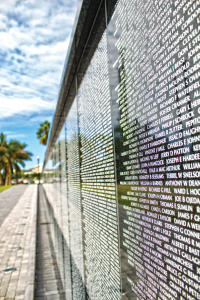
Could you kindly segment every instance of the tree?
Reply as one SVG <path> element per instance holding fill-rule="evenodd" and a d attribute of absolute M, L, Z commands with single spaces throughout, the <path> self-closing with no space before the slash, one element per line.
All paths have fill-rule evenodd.
<path fill-rule="evenodd" d="M 37 132 L 37 137 L 40 141 L 40 144 L 45 145 L 47 144 L 48 136 L 50 127 L 50 123 L 47 121 L 43 121 L 45 122 L 41 123 L 39 128 Z"/>
<path fill-rule="evenodd" d="M 9 157 L 8 151 L 6 137 L 2 132 L 0 135 L 0 185 L 4 184 L 3 183 L 3 176 L 2 172 L 5 172 L 6 165 L 8 164 L 8 155 Z"/>
<path fill-rule="evenodd" d="M 8 145 L 9 153 L 9 166 L 5 175 L 5 183 L 11 184 L 11 172 L 12 174 L 14 169 L 16 173 L 20 173 L 21 171 L 21 170 L 20 166 L 24 167 L 25 165 L 25 160 L 30 160 L 32 155 L 32 153 L 24 150 L 25 149 L 27 145 L 24 143 L 21 144 L 21 143 L 16 140 L 11 140 Z"/>
<path fill-rule="evenodd" d="M 11 183 L 11 176 L 14 171 L 17 173 L 21 172 L 21 166 L 24 167 L 25 165 L 24 161 L 26 160 L 30 160 L 32 155 L 33 154 L 25 150 L 25 149 L 27 145 L 16 140 L 12 140 L 8 143 L 6 139 L 6 137 L 2 132 L 0 135 L 0 174 L 1 172 L 0 180 L 2 185 L 2 170 L 3 170 L 5 177 L 5 185 L 10 185 Z"/>

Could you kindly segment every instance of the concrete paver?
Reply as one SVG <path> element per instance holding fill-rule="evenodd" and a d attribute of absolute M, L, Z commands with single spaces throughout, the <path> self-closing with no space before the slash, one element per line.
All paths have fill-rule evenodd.
<path fill-rule="evenodd" d="M 48 211 L 47 206 L 46 200 L 44 196 L 42 188 L 41 188 L 39 200 L 38 211 L 38 222 L 37 239 L 36 272 L 35 298 L 35 300 L 65 300 L 64 292 L 61 285 L 61 280 L 60 275 L 58 269 L 53 246 L 50 233 L 52 224 L 47 212 Z"/>
<path fill-rule="evenodd" d="M 11 211 L 13 208 L 17 203 L 22 194 L 24 193 L 27 188 L 27 185 L 15 185 L 8 189 L 3 192 L 0 193 L 0 226 L 4 220 Z"/>
<path fill-rule="evenodd" d="M 30 185 L 27 187 L 22 186 L 20 191 L 12 188 L 6 191 L 13 192 L 14 193 L 7 193 L 8 202 L 10 203 L 8 207 L 12 207 L 11 202 L 11 198 L 13 197 L 13 203 L 16 202 L 9 215 L 7 211 L 7 216 L 0 227 L 0 300 L 7 299 L 27 299 L 31 300 L 33 296 L 33 290 L 35 267 L 34 257 L 35 257 L 36 216 L 37 212 L 37 185 Z M 17 193 L 19 199 L 19 192 L 23 191 L 24 192 L 17 203 Z M 5 191 L 4 194 L 4 201 L 6 202 Z M 0 201 L 1 203 L 1 196 Z"/>

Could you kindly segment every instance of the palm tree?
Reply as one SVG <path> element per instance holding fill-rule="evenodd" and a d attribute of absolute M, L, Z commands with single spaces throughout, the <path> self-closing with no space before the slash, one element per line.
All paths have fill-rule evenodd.
<path fill-rule="evenodd" d="M 8 143 L 6 139 L 6 137 L 2 132 L 0 135 L 0 180 L 2 185 L 2 170 L 4 171 L 5 177 L 5 185 L 10 185 L 11 183 L 11 176 L 14 170 L 18 174 L 21 170 L 20 166 L 24 167 L 25 165 L 24 160 L 30 160 L 32 155 L 33 154 L 29 152 L 24 150 L 26 148 L 26 144 L 22 144 L 16 140 L 12 140 Z"/>
<path fill-rule="evenodd" d="M 9 163 L 6 168 L 5 171 L 5 185 L 10 184 L 11 184 L 11 175 L 15 169 L 16 174 L 21 172 L 21 166 L 24 167 L 25 165 L 24 161 L 26 160 L 30 160 L 32 155 L 32 153 L 24 150 L 25 149 L 27 145 L 24 143 L 21 144 L 21 143 L 16 140 L 11 140 L 8 145 L 9 160 L 8 158 Z"/>
<path fill-rule="evenodd" d="M 47 121 L 43 121 L 45 122 L 41 123 L 39 128 L 37 132 L 37 137 L 40 141 L 40 144 L 45 145 L 47 144 L 48 136 L 50 127 L 50 123 Z"/>
<path fill-rule="evenodd" d="M 8 151 L 6 137 L 2 132 L 0 135 L 0 185 L 4 184 L 3 183 L 2 171 L 4 171 L 6 166 L 8 163 L 8 156 L 9 158 Z"/>

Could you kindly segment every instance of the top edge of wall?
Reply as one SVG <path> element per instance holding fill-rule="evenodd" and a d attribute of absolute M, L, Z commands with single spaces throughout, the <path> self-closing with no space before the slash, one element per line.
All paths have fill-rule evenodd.
<path fill-rule="evenodd" d="M 78 5 L 77 12 L 74 24 L 70 41 L 70 45 L 68 49 L 61 81 L 57 104 L 54 115 L 47 147 L 43 169 L 44 169 L 63 126 L 67 115 L 75 97 L 79 86 L 82 80 L 100 40 L 106 28 L 106 24 L 110 19 L 117 0 L 109 0 L 109 15 L 106 11 L 107 4 L 105 0 L 81 0 Z"/>

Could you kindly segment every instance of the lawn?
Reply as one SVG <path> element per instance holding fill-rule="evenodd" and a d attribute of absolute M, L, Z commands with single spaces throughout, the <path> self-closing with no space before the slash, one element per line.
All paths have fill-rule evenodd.
<path fill-rule="evenodd" d="M 0 186 L 0 193 L 7 189 L 11 187 L 13 185 L 10 185 L 6 186 Z"/>

